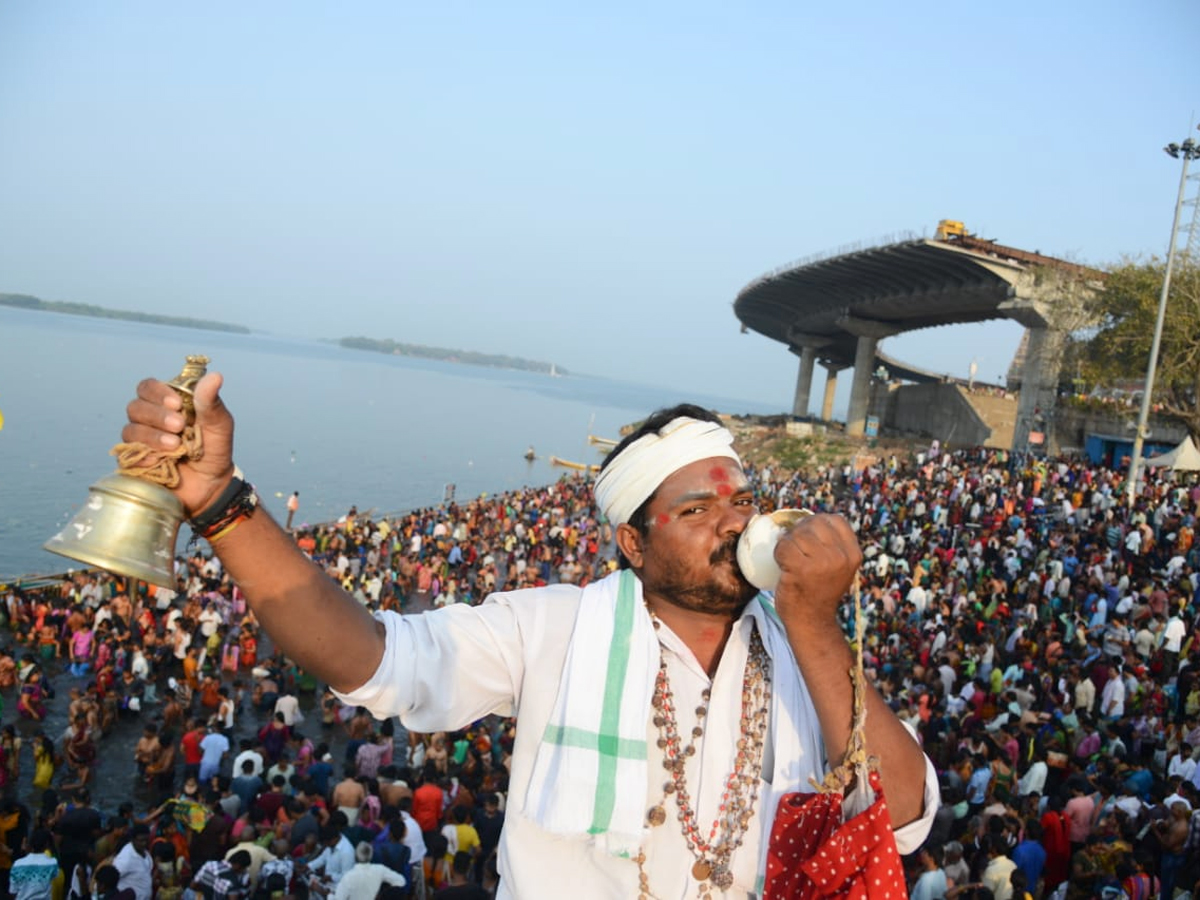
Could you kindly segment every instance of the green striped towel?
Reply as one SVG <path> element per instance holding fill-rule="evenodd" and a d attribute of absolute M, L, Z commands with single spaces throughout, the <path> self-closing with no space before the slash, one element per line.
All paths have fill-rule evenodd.
<path fill-rule="evenodd" d="M 592 835 L 613 855 L 635 854 L 642 836 L 648 775 L 646 737 L 650 705 L 661 652 L 651 619 L 643 603 L 641 584 L 632 571 L 624 569 L 584 588 L 555 706 L 536 754 L 525 806 L 534 820 L 545 830 L 558 834 Z"/>

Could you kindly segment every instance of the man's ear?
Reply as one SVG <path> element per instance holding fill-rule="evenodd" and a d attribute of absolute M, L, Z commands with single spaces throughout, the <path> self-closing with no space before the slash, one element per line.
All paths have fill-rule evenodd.
<path fill-rule="evenodd" d="M 622 523 L 617 528 L 615 537 L 618 548 L 629 562 L 631 567 L 635 569 L 642 569 L 643 562 L 644 542 L 642 534 L 633 527 L 627 523 Z"/>

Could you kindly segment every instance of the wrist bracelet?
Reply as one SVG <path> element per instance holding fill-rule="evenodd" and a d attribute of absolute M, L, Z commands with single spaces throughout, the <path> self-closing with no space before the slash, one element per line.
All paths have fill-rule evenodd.
<path fill-rule="evenodd" d="M 241 470 L 235 467 L 234 477 L 214 502 L 207 508 L 188 522 L 197 536 L 210 540 L 223 536 L 243 521 L 251 516 L 258 506 L 259 498 L 253 486 L 243 479 Z"/>
<path fill-rule="evenodd" d="M 204 509 L 189 519 L 189 524 L 196 530 L 204 530 L 208 528 L 218 519 L 233 500 L 244 481 L 244 473 L 235 465 L 233 472 L 233 478 L 218 497 Z"/>
<path fill-rule="evenodd" d="M 197 534 L 211 543 L 225 536 L 254 513 L 259 503 L 259 498 L 253 486 L 246 482 L 238 480 L 239 487 L 232 500 L 224 509 L 222 514 L 210 525 L 200 529 L 192 525 Z"/>

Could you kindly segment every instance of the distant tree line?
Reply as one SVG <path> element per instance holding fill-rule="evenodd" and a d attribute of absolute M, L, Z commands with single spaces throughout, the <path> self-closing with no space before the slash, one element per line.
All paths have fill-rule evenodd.
<path fill-rule="evenodd" d="M 250 334 L 250 329 L 244 326 L 185 317 L 178 317 L 121 310 L 115 310 L 88 304 L 67 302 L 45 301 L 33 296 L 21 294 L 0 293 L 0 305 L 73 315 L 157 324 L 188 328 L 245 334 Z"/>
<path fill-rule="evenodd" d="M 364 337 L 344 337 L 339 342 L 340 346 L 350 349 L 366 350 L 390 355 L 415 357 L 483 366 L 564 375 L 569 373 L 551 363 L 500 354 L 489 354 L 470 351 L 397 342 L 390 339 L 375 339 Z"/>

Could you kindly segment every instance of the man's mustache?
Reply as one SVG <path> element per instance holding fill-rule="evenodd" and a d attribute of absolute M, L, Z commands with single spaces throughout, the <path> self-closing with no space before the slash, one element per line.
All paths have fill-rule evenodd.
<path fill-rule="evenodd" d="M 710 557 L 710 564 L 715 565 L 725 561 L 737 566 L 737 553 L 738 537 L 736 536 L 719 547 Z"/>

